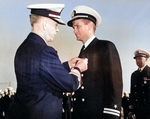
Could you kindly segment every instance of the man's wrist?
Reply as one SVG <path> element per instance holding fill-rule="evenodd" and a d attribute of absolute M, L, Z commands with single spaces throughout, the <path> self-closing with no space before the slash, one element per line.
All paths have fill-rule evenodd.
<path fill-rule="evenodd" d="M 80 68 L 76 67 L 73 68 L 77 70 L 80 72 L 81 74 L 81 72 Z"/>

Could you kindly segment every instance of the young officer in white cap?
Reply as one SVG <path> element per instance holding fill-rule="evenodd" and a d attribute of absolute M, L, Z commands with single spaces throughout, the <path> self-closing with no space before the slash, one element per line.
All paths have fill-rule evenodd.
<path fill-rule="evenodd" d="M 130 110 L 129 116 L 135 115 L 136 117 L 136 119 L 150 119 L 150 68 L 147 64 L 147 61 L 150 56 L 150 55 L 147 51 L 143 50 L 136 50 L 134 53 L 134 58 L 138 67 L 138 69 L 132 73 L 131 78 L 130 98 L 131 101 Z"/>
<path fill-rule="evenodd" d="M 36 4 L 27 6 L 28 9 L 31 9 L 30 22 L 31 22 L 32 30 L 31 32 L 17 50 L 15 57 L 15 70 L 17 81 L 17 90 L 15 96 L 14 104 L 13 106 L 11 119 L 62 119 L 62 100 L 63 92 L 71 92 L 76 90 L 80 87 L 81 77 L 81 73 L 87 69 L 87 59 L 74 58 L 68 62 L 61 64 L 59 58 L 55 49 L 47 45 L 47 43 L 53 40 L 56 35 L 58 31 L 58 24 L 65 24 L 61 19 L 60 15 L 63 8 L 64 8 L 64 4 Z"/>
<path fill-rule="evenodd" d="M 84 72 L 83 73 L 83 85 L 77 90 L 72 98 L 73 102 L 72 117 L 72 119 L 119 119 L 121 107 L 122 89 L 122 73 L 119 55 L 115 46 L 112 42 L 104 40 L 99 40 L 99 39 L 95 37 L 95 33 L 96 27 L 98 27 L 101 22 L 101 18 L 99 14 L 94 10 L 93 9 L 86 6 L 78 6 L 73 9 L 71 16 L 73 18 L 68 22 L 68 26 L 73 27 L 75 36 L 76 36 L 77 40 L 82 42 L 84 46 L 79 55 L 80 58 L 88 58 L 88 70 Z"/>

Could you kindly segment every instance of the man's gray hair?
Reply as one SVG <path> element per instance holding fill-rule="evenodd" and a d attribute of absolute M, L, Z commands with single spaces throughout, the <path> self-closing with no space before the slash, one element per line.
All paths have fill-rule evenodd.
<path fill-rule="evenodd" d="M 38 22 L 38 20 L 42 17 L 40 15 L 30 14 L 30 22 L 32 27 L 33 25 L 33 24 Z"/>

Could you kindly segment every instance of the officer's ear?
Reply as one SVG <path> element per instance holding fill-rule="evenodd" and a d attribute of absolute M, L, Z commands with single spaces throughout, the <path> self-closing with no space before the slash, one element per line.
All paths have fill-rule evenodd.
<path fill-rule="evenodd" d="M 148 58 L 146 58 L 146 63 L 148 60 Z"/>
<path fill-rule="evenodd" d="M 88 23 L 88 30 L 91 30 L 89 31 L 94 32 L 96 28 L 94 23 L 91 21 Z"/>
<path fill-rule="evenodd" d="M 47 19 L 43 19 L 42 26 L 44 30 L 45 32 L 47 28 Z"/>

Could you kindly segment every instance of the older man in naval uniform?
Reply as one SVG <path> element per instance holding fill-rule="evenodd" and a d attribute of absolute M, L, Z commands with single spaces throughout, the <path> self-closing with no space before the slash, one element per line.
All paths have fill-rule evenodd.
<path fill-rule="evenodd" d="M 150 119 L 150 68 L 147 64 L 148 59 L 150 56 L 150 55 L 147 51 L 139 49 L 134 52 L 134 58 L 138 67 L 138 69 L 132 73 L 131 78 L 131 86 L 130 95 L 131 105 L 129 106 L 130 110 L 129 116 L 133 118 L 140 119 Z"/>
<path fill-rule="evenodd" d="M 73 9 L 71 17 L 73 18 L 68 22 L 68 26 L 73 27 L 75 36 L 76 36 L 77 40 L 82 42 L 83 43 L 83 47 L 79 55 L 80 58 L 88 58 L 88 70 L 84 72 L 83 73 L 83 84 L 80 89 L 76 91 L 71 100 L 73 101 L 73 108 L 71 109 L 72 113 L 72 119 L 119 119 L 121 107 L 122 89 L 122 72 L 120 60 L 118 52 L 115 46 L 112 42 L 105 40 L 99 40 L 95 35 L 96 26 L 97 28 L 101 22 L 101 18 L 99 14 L 93 9 L 89 7 L 85 6 L 78 6 Z"/>
<path fill-rule="evenodd" d="M 80 87 L 81 83 L 81 73 L 87 69 L 87 59 L 74 58 L 71 60 L 62 64 L 58 57 L 57 52 L 54 48 L 46 45 L 53 40 L 59 30 L 58 28 L 58 24 L 64 25 L 64 22 L 60 18 L 60 14 L 63 8 L 64 8 L 64 4 L 36 4 L 27 6 L 28 9 L 31 9 L 30 22 L 31 22 L 32 30 L 28 36 L 18 48 L 15 57 L 15 70 L 17 81 L 17 89 L 11 117 L 13 119 L 62 119 L 62 102 L 63 92 L 71 92 L 76 90 Z"/>

